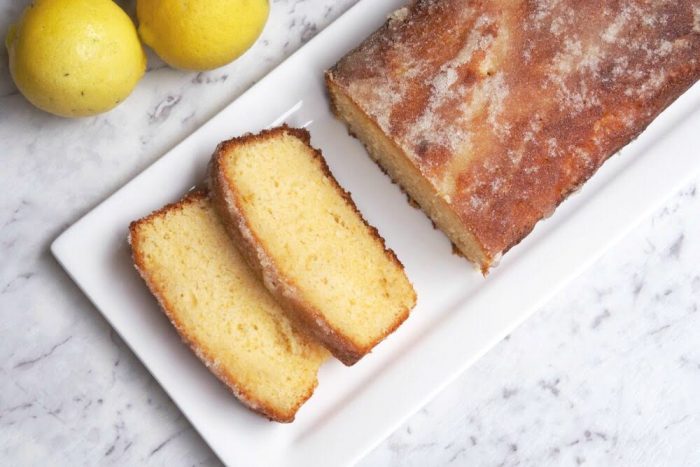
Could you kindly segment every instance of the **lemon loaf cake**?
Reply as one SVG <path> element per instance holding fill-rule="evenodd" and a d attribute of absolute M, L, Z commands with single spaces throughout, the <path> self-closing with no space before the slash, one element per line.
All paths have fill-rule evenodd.
<path fill-rule="evenodd" d="M 290 422 L 299 408 L 312 394 L 317 384 L 317 371 L 329 354 L 322 346 L 305 334 L 295 330 L 286 315 L 245 262 L 235 247 L 204 192 L 196 192 L 130 225 L 130 240 L 135 264 L 139 272 L 182 338 L 218 378 L 225 383 L 244 404 L 272 420 Z"/>
<path fill-rule="evenodd" d="M 470 0 L 415 0 L 391 15 L 385 24 L 327 72 L 326 79 L 334 112 L 365 145 L 369 153 L 429 216 L 465 256 L 479 265 L 484 273 L 505 252 L 527 235 L 539 220 L 550 215 L 561 201 L 581 186 L 612 154 L 631 141 L 668 105 L 700 78 L 700 7 L 697 0 L 656 1 L 634 0 L 474 2 Z"/>
<path fill-rule="evenodd" d="M 402 265 L 374 228 L 366 223 L 348 194 L 335 181 L 319 151 L 311 147 L 309 133 L 305 130 L 282 127 L 233 139 L 220 144 L 212 159 L 210 178 L 212 197 L 229 230 L 251 264 L 262 277 L 264 283 L 286 310 L 347 366 L 355 363 L 404 321 L 415 304 L 416 295 L 404 272 Z"/>

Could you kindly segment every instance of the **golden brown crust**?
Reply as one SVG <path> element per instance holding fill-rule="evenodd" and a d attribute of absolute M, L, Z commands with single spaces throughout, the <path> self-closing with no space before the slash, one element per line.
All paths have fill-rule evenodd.
<path fill-rule="evenodd" d="M 341 187 L 333 176 L 320 151 L 310 145 L 310 134 L 306 129 L 292 128 L 284 125 L 255 134 L 249 134 L 223 142 L 217 147 L 210 165 L 209 183 L 214 206 L 220 214 L 228 231 L 253 270 L 260 276 L 265 285 L 294 321 L 307 330 L 337 358 L 346 365 L 353 365 L 400 325 L 409 316 L 410 308 L 405 309 L 388 330 L 368 345 L 362 346 L 343 335 L 328 322 L 318 310 L 302 299 L 293 280 L 283 275 L 276 266 L 274 258 L 266 250 L 255 231 L 251 228 L 242 212 L 240 199 L 233 183 L 228 180 L 221 168 L 226 152 L 232 147 L 276 137 L 286 133 L 297 137 L 312 149 L 314 157 L 320 162 L 323 171 L 336 190 L 359 217 L 373 236 L 382 246 L 388 258 L 403 270 L 403 266 L 392 250 L 388 247 L 376 228 L 368 224 L 356 206 L 350 194 Z M 415 304 L 415 291 L 413 300 Z"/>
<path fill-rule="evenodd" d="M 182 339 L 192 350 L 195 354 L 220 381 L 224 383 L 228 388 L 245 406 L 253 411 L 261 414 L 270 420 L 285 423 L 294 422 L 295 415 L 299 408 L 310 398 L 314 391 L 317 383 L 301 398 L 289 412 L 283 412 L 266 404 L 244 389 L 236 380 L 235 376 L 214 364 L 214 357 L 208 354 L 205 348 L 195 337 L 188 333 L 187 329 L 172 311 L 173 307 L 148 272 L 143 258 L 140 253 L 140 242 L 139 227 L 167 214 L 185 207 L 208 197 L 207 191 L 197 190 L 189 193 L 179 201 L 169 204 L 141 219 L 132 222 L 129 227 L 129 243 L 131 247 L 133 260 L 137 270 L 153 295 L 157 300 L 163 312 L 168 318 Z"/>
<path fill-rule="evenodd" d="M 329 71 L 325 79 L 356 104 L 428 179 L 436 191 L 460 217 L 463 227 L 474 235 L 481 246 L 487 262 L 514 246 L 598 169 L 604 161 L 639 134 L 667 106 L 700 77 L 700 8 L 696 0 L 657 2 L 642 0 L 614 0 L 539 2 L 520 0 L 505 3 L 464 0 L 417 0 L 393 16 L 387 23 Z"/>

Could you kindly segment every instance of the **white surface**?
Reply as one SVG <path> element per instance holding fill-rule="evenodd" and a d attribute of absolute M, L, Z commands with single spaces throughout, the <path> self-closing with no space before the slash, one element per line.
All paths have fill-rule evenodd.
<path fill-rule="evenodd" d="M 182 86 L 183 94 L 156 103 L 127 102 L 124 109 L 99 118 L 77 122 L 55 121 L 23 105 L 21 98 L 9 96 L 14 108 L 0 106 L 2 141 L 13 157 L 0 176 L 10 190 L 3 200 L 3 257 L 9 258 L 2 271 L 2 311 L 11 317 L 3 323 L 3 373 L 0 421 L 4 459 L 24 460 L 58 459 L 67 464 L 95 461 L 134 462 L 147 459 L 159 464 L 167 458 L 184 464 L 208 459 L 206 453 L 116 338 L 111 342 L 105 325 L 97 325 L 96 337 L 90 337 L 91 310 L 39 251 L 61 222 L 90 204 L 81 198 L 85 193 L 108 193 L 102 184 L 111 177 L 112 188 L 133 169 L 134 159 L 144 151 L 156 152 L 176 129 L 187 132 L 188 118 L 220 84 L 206 82 L 206 92 L 198 90 L 200 76 Z M 547 452 L 547 440 L 563 440 L 550 451 L 564 453 L 553 462 L 610 454 L 609 460 L 648 461 L 670 459 L 692 461 L 692 427 L 697 425 L 697 402 L 678 391 L 656 390 L 674 376 L 671 389 L 696 384 L 697 346 L 693 346 L 693 307 L 698 293 L 692 236 L 697 233 L 697 202 L 689 189 L 684 196 L 668 206 L 686 206 L 674 214 L 664 217 L 667 230 L 645 226 L 660 247 L 637 253 L 644 258 L 603 277 L 589 277 L 585 291 L 595 284 L 627 283 L 626 275 L 649 273 L 632 309 L 651 310 L 651 316 L 600 310 L 611 302 L 622 308 L 627 287 L 607 293 L 571 293 L 559 299 L 564 330 L 542 317 L 544 329 L 528 323 L 533 338 L 520 332 L 490 356 L 461 380 L 374 453 L 369 461 L 381 462 L 391 456 L 401 464 L 413 457 L 417 465 L 453 459 L 474 464 L 543 460 L 527 454 L 538 447 Z M 592 426 L 577 425 L 582 416 L 563 402 L 538 397 L 559 394 L 576 388 L 577 366 L 589 368 L 602 386 L 615 388 L 619 383 L 598 358 L 616 359 L 618 347 L 627 351 L 621 375 L 633 374 L 632 386 L 648 374 L 656 383 L 643 390 L 629 390 L 607 400 L 605 391 L 579 391 L 571 401 L 583 401 L 611 415 L 588 418 Z M 602 349 L 573 353 L 594 355 L 591 359 L 558 357 L 569 341 L 602 344 Z M 577 323 L 577 311 L 590 314 L 591 329 L 613 329 L 586 338 L 586 332 L 570 333 L 568 320 Z M 537 443 L 527 443 L 528 435 L 515 425 L 536 427 L 540 419 L 569 421 L 530 430 Z M 181 78 L 177 73 L 159 69 L 160 81 L 172 86 Z M 663 329 L 641 340 L 634 333 L 658 322 Z M 430 413 L 448 419 L 447 428 L 430 429 Z M 425 428 L 430 444 L 408 433 L 416 424 Z M 604 422 L 623 435 L 608 435 L 605 443 L 598 435 Z M 450 416 L 459 421 L 470 408 L 478 413 L 465 416 L 478 423 L 449 423 Z M 149 124 L 131 119 L 131 113 L 141 108 Z M 650 419 L 629 428 L 624 424 L 646 413 Z M 538 374 L 538 357 L 553 360 Z M 667 330 L 671 336 L 663 349 L 656 348 Z M 487 380 L 495 365 L 499 379 Z M 645 371 L 644 361 L 654 362 L 653 371 Z M 649 439 L 668 439 L 664 444 L 643 442 Z M 654 265 L 660 261 L 670 275 Z M 36 184 L 48 186 L 46 190 L 35 190 Z M 151 122 L 148 113 L 161 116 Z M 665 438 L 669 430 L 679 436 Z M 656 457 L 643 454 L 651 448 Z"/>

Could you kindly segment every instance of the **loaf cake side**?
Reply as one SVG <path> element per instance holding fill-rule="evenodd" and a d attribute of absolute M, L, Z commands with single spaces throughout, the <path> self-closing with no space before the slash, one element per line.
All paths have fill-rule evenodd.
<path fill-rule="evenodd" d="M 319 151 L 310 146 L 310 136 L 305 130 L 281 127 L 255 135 L 249 135 L 222 143 L 213 156 L 209 179 L 215 205 L 226 222 L 228 230 L 266 286 L 296 321 L 302 324 L 340 360 L 347 365 L 352 365 L 392 332 L 406 319 L 416 300 L 415 293 L 394 253 L 387 248 L 376 230 L 366 223 L 349 196 L 334 179 Z"/>
<path fill-rule="evenodd" d="M 520 241 L 569 194 L 576 190 L 611 156 L 640 133 L 665 108 L 700 78 L 700 8 L 697 1 L 651 2 L 639 0 L 578 2 L 571 0 L 552 2 L 474 2 L 467 0 L 418 0 L 393 14 L 383 26 L 327 72 L 326 79 L 335 113 L 365 145 L 371 155 L 441 228 L 463 254 L 486 271 L 498 257 Z"/>
<path fill-rule="evenodd" d="M 206 365 L 234 394 L 245 405 L 272 420 L 283 422 L 292 422 L 299 408 L 312 394 L 317 384 L 317 371 L 329 355 L 321 345 L 295 328 L 234 247 L 205 192 L 196 192 L 131 224 L 129 238 L 137 270 L 182 338 Z"/>

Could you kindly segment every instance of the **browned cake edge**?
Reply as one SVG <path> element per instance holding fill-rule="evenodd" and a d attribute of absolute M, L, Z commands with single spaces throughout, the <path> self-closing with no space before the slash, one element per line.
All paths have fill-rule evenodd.
<path fill-rule="evenodd" d="M 222 168 L 222 161 L 228 151 L 233 147 L 276 137 L 287 133 L 303 141 L 312 151 L 332 185 L 368 228 L 371 234 L 382 246 L 388 258 L 402 270 L 403 266 L 391 249 L 387 248 L 384 240 L 375 227 L 368 224 L 354 203 L 350 194 L 340 186 L 331 172 L 319 150 L 311 146 L 309 132 L 304 129 L 294 128 L 283 126 L 265 130 L 258 134 L 248 134 L 222 142 L 217 147 L 210 164 L 209 183 L 214 205 L 223 219 L 229 233 L 250 265 L 258 274 L 267 288 L 292 318 L 328 349 L 335 357 L 348 366 L 353 365 L 400 325 L 408 316 L 416 301 L 415 291 L 413 291 L 412 306 L 402 310 L 401 314 L 387 330 L 368 345 L 360 345 L 333 327 L 316 308 L 302 299 L 297 284 L 290 278 L 281 273 L 272 255 L 267 251 L 256 233 L 251 227 L 241 208 L 241 202 L 234 184 L 226 177 Z"/>
<path fill-rule="evenodd" d="M 132 255 L 135 267 L 164 312 L 182 339 L 205 365 L 220 381 L 224 383 L 240 402 L 253 411 L 263 415 L 270 420 L 285 423 L 289 423 L 293 421 L 298 410 L 312 395 L 318 383 L 317 379 L 305 395 L 298 400 L 290 412 L 282 412 L 260 400 L 245 390 L 238 382 L 235 375 L 215 364 L 215 358 L 209 355 L 202 343 L 189 333 L 186 326 L 179 320 L 174 312 L 173 308 L 150 275 L 140 252 L 140 226 L 148 223 L 157 217 L 164 217 L 170 212 L 181 210 L 188 205 L 209 196 L 205 191 L 195 191 L 189 193 L 177 202 L 169 204 L 147 216 L 130 224 L 128 240 L 132 251 Z"/>
<path fill-rule="evenodd" d="M 326 86 L 329 92 L 331 109 L 336 116 L 345 123 L 350 134 L 362 142 L 370 156 L 389 177 L 409 196 L 410 200 L 416 203 L 430 219 L 449 239 L 457 250 L 469 260 L 478 265 L 484 275 L 498 258 L 491 256 L 462 222 L 452 208 L 438 194 L 434 187 L 419 171 L 402 149 L 383 132 L 372 118 L 345 92 L 343 87 L 335 83 L 332 69 L 325 73 Z M 417 183 L 413 188 L 407 181 L 409 177 Z M 355 116 L 347 115 L 348 111 Z M 357 123 L 355 119 L 363 121 Z M 375 141 L 376 145 L 369 143 Z"/>

